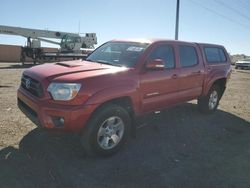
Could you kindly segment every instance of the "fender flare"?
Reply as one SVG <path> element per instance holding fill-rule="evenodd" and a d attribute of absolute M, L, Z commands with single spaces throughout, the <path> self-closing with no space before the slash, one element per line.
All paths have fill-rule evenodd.
<path fill-rule="evenodd" d="M 110 87 L 105 88 L 96 92 L 96 93 L 89 97 L 90 98 L 86 101 L 86 105 L 90 105 L 97 104 L 97 109 L 98 107 L 106 102 L 116 99 L 124 97 L 129 97 L 131 100 L 133 108 L 135 112 L 135 113 L 139 110 L 138 108 L 139 104 L 137 104 L 140 100 L 139 101 L 139 96 L 137 90 L 138 86 L 134 83 L 135 84 L 128 84 L 118 85 Z"/>
<path fill-rule="evenodd" d="M 224 79 L 228 79 L 226 77 L 222 76 L 216 76 L 218 77 L 213 77 L 212 79 L 207 81 L 206 86 L 204 89 L 203 94 L 203 96 L 206 96 L 208 93 L 210 89 L 217 80 Z"/>

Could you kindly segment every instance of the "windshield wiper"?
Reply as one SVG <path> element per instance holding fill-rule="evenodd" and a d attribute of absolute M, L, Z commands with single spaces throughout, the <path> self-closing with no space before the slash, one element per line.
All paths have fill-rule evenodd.
<path fill-rule="evenodd" d="M 115 66 L 122 67 L 122 65 L 118 64 L 114 64 L 104 60 L 94 60 L 96 61 L 90 60 L 91 62 L 95 62 L 103 64 Z"/>
<path fill-rule="evenodd" d="M 110 65 L 120 67 L 125 67 L 122 65 L 118 64 L 114 64 L 104 60 L 96 60 L 86 59 L 86 61 L 94 62 L 102 64 Z"/>
<path fill-rule="evenodd" d="M 90 59 L 86 59 L 84 61 L 94 62 L 96 62 Z"/>

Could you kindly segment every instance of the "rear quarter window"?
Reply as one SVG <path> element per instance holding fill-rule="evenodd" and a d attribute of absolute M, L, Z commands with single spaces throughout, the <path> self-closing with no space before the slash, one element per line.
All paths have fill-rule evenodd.
<path fill-rule="evenodd" d="M 226 62 L 227 60 L 225 53 L 223 49 L 219 47 L 204 47 L 204 49 L 206 60 L 209 63 L 219 63 Z"/>

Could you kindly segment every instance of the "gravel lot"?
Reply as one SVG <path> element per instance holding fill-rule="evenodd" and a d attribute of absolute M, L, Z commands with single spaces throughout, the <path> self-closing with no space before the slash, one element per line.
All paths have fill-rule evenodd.
<path fill-rule="evenodd" d="M 20 77 L 24 68 L 17 64 L 0 63 L 0 70 L 0 176 L 0 188 L 21 187 L 26 188 L 33 187 L 59 187 L 78 188 L 106 187 L 111 188 L 126 187 L 144 187 L 201 188 L 237 188 L 250 187 L 250 70 L 233 70 L 228 87 L 221 101 L 218 111 L 211 115 L 200 114 L 197 109 L 196 100 L 167 110 L 157 116 L 151 116 L 143 118 L 140 123 L 148 125 L 138 130 L 136 139 L 132 138 L 117 155 L 107 158 L 91 158 L 87 156 L 80 146 L 76 135 L 61 134 L 38 129 L 18 110 L 16 103 L 16 91 L 20 82 Z"/>

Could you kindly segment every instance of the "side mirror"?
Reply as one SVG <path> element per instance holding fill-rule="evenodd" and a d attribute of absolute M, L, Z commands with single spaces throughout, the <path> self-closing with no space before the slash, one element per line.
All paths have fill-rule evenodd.
<path fill-rule="evenodd" d="M 146 69 L 153 70 L 161 70 L 165 69 L 165 65 L 163 60 L 161 59 L 155 59 L 148 61 L 146 65 Z"/>

